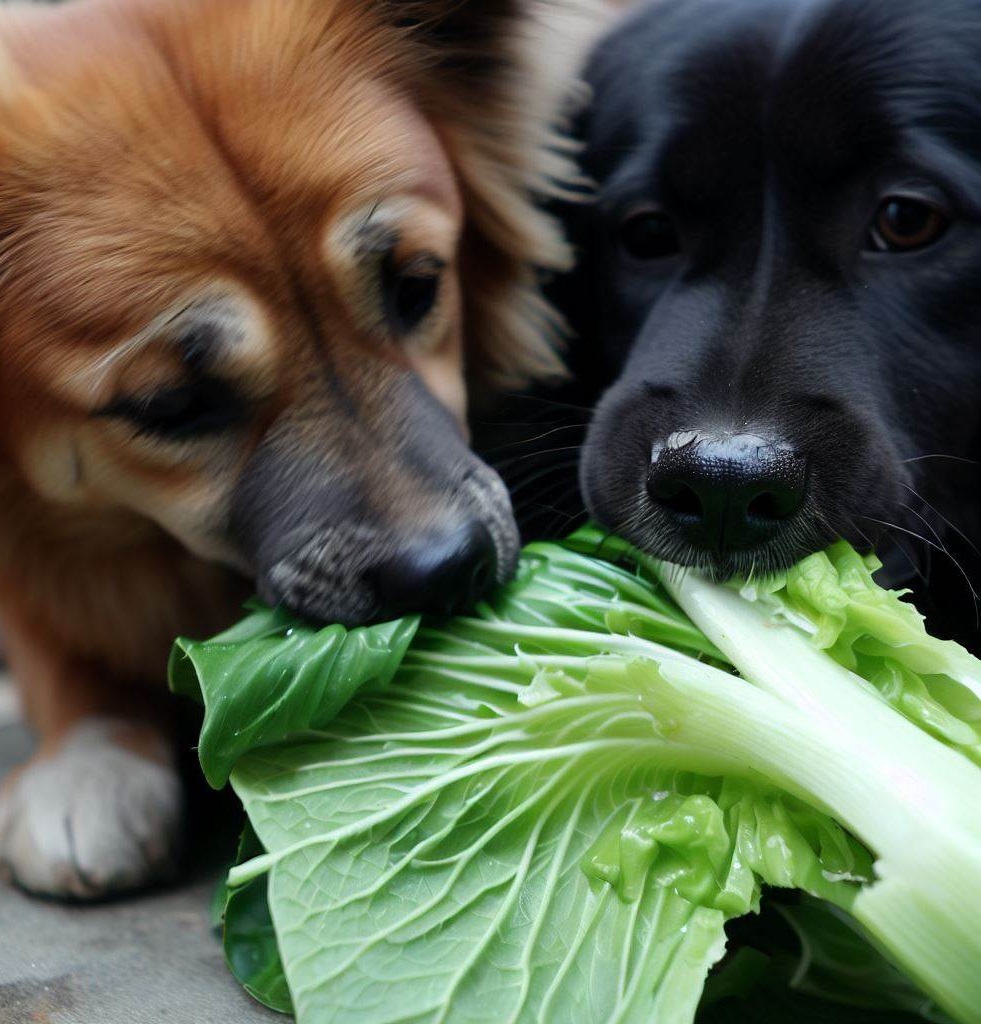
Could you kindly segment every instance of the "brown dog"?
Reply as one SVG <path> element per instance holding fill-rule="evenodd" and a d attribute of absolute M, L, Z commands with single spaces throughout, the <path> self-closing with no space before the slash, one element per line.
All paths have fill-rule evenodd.
<path fill-rule="evenodd" d="M 533 97 L 518 58 L 522 14 L 507 0 L 77 0 L 58 7 L 0 6 L 0 613 L 9 659 L 41 741 L 40 753 L 7 785 L 0 804 L 0 860 L 17 882 L 38 892 L 89 897 L 140 885 L 170 869 L 182 802 L 157 699 L 169 644 L 177 633 L 206 634 L 232 619 L 249 576 L 264 598 L 318 618 L 356 623 L 421 607 L 445 609 L 511 570 L 518 539 L 503 485 L 467 448 L 463 426 L 468 386 L 511 385 L 558 370 L 530 267 L 562 264 L 564 246 L 526 197 L 532 176 L 542 171 Z"/>

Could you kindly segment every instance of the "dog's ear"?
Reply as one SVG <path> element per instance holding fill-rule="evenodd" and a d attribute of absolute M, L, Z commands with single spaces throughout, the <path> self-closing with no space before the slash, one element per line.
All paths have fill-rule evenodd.
<path fill-rule="evenodd" d="M 573 172 L 556 129 L 562 97 L 587 42 L 595 36 L 601 22 L 590 0 L 555 5 L 541 0 L 377 0 L 385 17 L 421 47 L 425 104 L 440 130 L 461 182 L 467 209 L 467 227 L 461 262 L 466 309 L 466 339 L 470 371 L 478 396 L 486 386 L 516 388 L 535 380 L 560 377 L 565 373 L 556 348 L 562 332 L 558 318 L 539 294 L 538 275 L 567 268 L 571 254 L 556 223 L 543 209 L 542 199 L 560 190 Z"/>

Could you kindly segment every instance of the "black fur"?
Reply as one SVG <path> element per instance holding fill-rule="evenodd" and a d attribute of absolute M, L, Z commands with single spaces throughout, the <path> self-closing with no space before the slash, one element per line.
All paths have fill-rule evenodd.
<path fill-rule="evenodd" d="M 580 479 L 592 515 L 655 554 L 723 572 L 782 567 L 840 534 L 864 548 L 874 543 L 889 554 L 894 577 L 930 577 L 932 596 L 947 598 L 948 631 L 970 636 L 976 628 L 975 603 L 963 574 L 981 579 L 975 545 L 981 545 L 978 461 L 981 442 L 981 0 L 659 0 L 630 15 L 598 48 L 587 69 L 594 98 L 579 118 L 583 168 L 596 184 L 595 201 L 564 210 L 581 258 L 573 278 L 559 283 L 555 295 L 577 334 L 572 354 L 583 405 L 603 391 L 585 441 Z M 722 563 L 682 542 L 645 490 L 652 448 L 674 431 L 701 428 L 775 434 L 808 458 L 808 496 L 801 510 L 771 542 Z M 898 193 L 936 203 L 951 223 L 939 240 L 915 252 L 871 251 L 870 228 L 882 198 Z M 657 203 L 678 231 L 679 252 L 660 260 L 636 261 L 624 254 L 620 227 L 628 210 Z"/>

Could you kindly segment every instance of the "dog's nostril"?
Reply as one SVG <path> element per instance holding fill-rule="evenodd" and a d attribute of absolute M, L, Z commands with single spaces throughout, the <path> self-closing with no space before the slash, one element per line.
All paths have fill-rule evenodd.
<path fill-rule="evenodd" d="M 789 518 L 799 509 L 803 496 L 802 492 L 792 489 L 788 489 L 764 491 L 758 494 L 749 501 L 746 511 L 749 517 L 761 520 L 771 520 L 775 521 Z"/>
<path fill-rule="evenodd" d="M 497 571 L 496 547 L 486 527 L 474 520 L 447 534 L 426 534 L 404 543 L 372 571 L 371 577 L 385 615 L 394 616 L 422 611 L 446 614 L 473 604 L 495 582 Z"/>
<path fill-rule="evenodd" d="M 668 479 L 653 480 L 649 489 L 652 496 L 661 505 L 680 516 L 699 517 L 703 515 L 702 502 L 694 489 L 680 480 L 668 478 Z"/>

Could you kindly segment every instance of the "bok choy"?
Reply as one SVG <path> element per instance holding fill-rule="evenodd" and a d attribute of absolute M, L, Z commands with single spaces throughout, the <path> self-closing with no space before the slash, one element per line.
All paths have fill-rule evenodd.
<path fill-rule="evenodd" d="M 318 628 L 258 607 L 238 626 L 209 642 L 179 641 L 170 664 L 173 688 L 201 698 L 206 709 L 199 751 L 205 774 L 215 786 L 230 778 L 251 822 L 240 862 L 230 873 L 225 921 L 226 950 L 235 973 L 258 998 L 308 1024 L 414 1021 L 682 1024 L 695 1018 L 708 973 L 726 952 L 726 922 L 758 910 L 763 886 L 802 890 L 863 932 L 922 992 L 923 1019 L 981 1020 L 981 664 L 956 645 L 930 638 L 914 608 L 873 582 L 872 565 L 843 543 L 806 559 L 779 579 L 727 587 L 653 561 L 589 528 L 564 543 L 526 547 L 517 578 L 471 616 L 423 623 L 413 619 L 358 629 Z"/>

